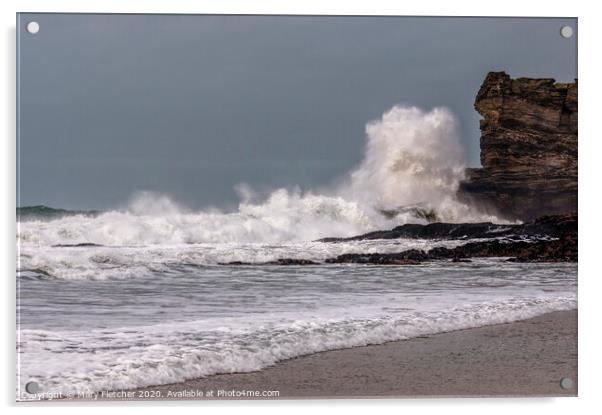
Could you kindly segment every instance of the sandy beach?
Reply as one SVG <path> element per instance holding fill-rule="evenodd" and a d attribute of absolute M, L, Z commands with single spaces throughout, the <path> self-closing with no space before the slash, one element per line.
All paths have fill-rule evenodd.
<path fill-rule="evenodd" d="M 523 321 L 463 330 L 383 344 L 324 352 L 288 360 L 261 371 L 249 373 L 222 374 L 175 384 L 156 386 L 129 391 L 129 399 L 146 399 L 269 399 L 320 398 L 484 396 L 577 396 L 577 311 L 550 313 Z M 572 389 L 562 389 L 559 381 L 566 376 L 574 381 Z M 270 395 L 277 395 L 269 391 L 278 391 L 277 396 L 259 396 L 264 393 Z M 203 398 L 197 395 L 203 391 Z"/>

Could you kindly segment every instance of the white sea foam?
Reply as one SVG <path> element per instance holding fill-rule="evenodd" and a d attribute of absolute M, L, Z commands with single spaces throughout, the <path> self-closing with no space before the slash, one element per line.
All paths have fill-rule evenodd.
<path fill-rule="evenodd" d="M 191 211 L 162 195 L 145 192 L 135 195 L 125 209 L 104 212 L 94 217 L 78 215 L 51 220 L 23 220 L 18 228 L 19 270 L 18 398 L 31 399 L 22 393 L 25 382 L 37 381 L 45 393 L 111 390 L 174 382 L 219 373 L 244 372 L 262 369 L 284 359 L 320 351 L 364 345 L 527 318 L 548 312 L 576 308 L 576 267 L 572 264 L 519 264 L 482 258 L 467 264 L 431 263 L 410 267 L 319 266 L 303 267 L 224 267 L 215 265 L 234 261 L 257 263 L 286 258 L 321 260 L 346 253 L 383 253 L 457 245 L 467 241 L 383 240 L 336 243 L 311 242 L 324 236 L 350 236 L 411 222 L 425 222 L 408 207 L 434 211 L 441 221 L 458 222 L 485 221 L 502 222 L 456 200 L 455 194 L 465 169 L 452 113 L 441 108 L 427 112 L 411 107 L 395 107 L 366 127 L 367 142 L 364 160 L 335 186 L 325 190 L 278 189 L 262 200 L 247 186 L 238 186 L 241 202 L 234 213 L 215 210 Z M 52 245 L 95 243 L 104 246 L 58 247 Z"/>
<path fill-rule="evenodd" d="M 247 372 L 262 369 L 285 359 L 321 351 L 380 343 L 423 335 L 520 320 L 553 311 L 574 309 L 577 305 L 575 295 L 544 298 L 511 298 L 431 311 L 408 311 L 392 314 L 375 315 L 372 310 L 346 309 L 338 315 L 313 315 L 298 313 L 279 313 L 276 320 L 254 318 L 236 319 L 205 320 L 183 323 L 162 324 L 154 326 L 64 332 L 40 330 L 22 330 L 20 345 L 19 397 L 27 400 L 30 396 L 22 392 L 26 382 L 37 381 L 46 393 L 66 393 L 124 389 L 175 382 L 220 373 Z M 355 315 L 345 315 L 352 310 Z"/>
<path fill-rule="evenodd" d="M 276 245 L 266 244 L 237 244 L 233 243 L 156 245 L 132 247 L 51 247 L 25 248 L 21 254 L 19 268 L 23 272 L 19 275 L 30 275 L 32 270 L 37 275 L 61 279 L 82 280 L 86 279 L 99 280 L 141 277 L 154 273 L 166 271 L 183 264 L 190 266 L 209 266 L 233 262 L 260 263 L 275 261 L 282 258 L 307 259 L 318 262 L 344 254 L 353 253 L 393 253 L 411 249 L 428 250 L 436 246 L 452 247 L 468 242 L 464 240 L 437 240 L 401 239 L 335 243 L 305 242 Z"/>
<path fill-rule="evenodd" d="M 92 243 L 106 245 L 164 245 L 198 243 L 276 244 L 309 241 L 328 236 L 350 236 L 378 229 L 387 229 L 408 222 L 421 223 L 425 220 L 406 208 L 418 206 L 426 211 L 433 211 L 441 221 L 455 222 L 488 221 L 503 222 L 501 218 L 485 215 L 456 199 L 457 188 L 464 175 L 465 165 L 456 130 L 456 123 L 451 113 L 445 108 L 436 108 L 428 112 L 412 107 L 395 106 L 384 114 L 381 119 L 369 123 L 366 128 L 367 141 L 364 160 L 333 188 L 319 192 L 294 189 L 279 189 L 272 192 L 265 200 L 255 201 L 248 186 L 240 185 L 241 202 L 236 212 L 209 210 L 194 212 L 183 208 L 165 196 L 147 192 L 136 194 L 125 210 L 106 212 L 96 217 L 72 216 L 49 221 L 29 220 L 21 223 L 17 237 L 22 246 L 46 246 L 60 244 Z"/>
<path fill-rule="evenodd" d="M 350 199 L 361 201 L 365 204 L 374 204 L 383 209 L 395 209 L 400 207 L 417 205 L 436 212 L 443 221 L 454 222 L 460 221 L 469 222 L 475 219 L 482 219 L 482 215 L 456 200 L 456 193 L 460 182 L 464 177 L 466 168 L 463 151 L 458 138 L 456 121 L 450 111 L 445 108 L 436 108 L 429 112 L 413 107 L 405 107 L 395 106 L 384 114 L 380 120 L 370 122 L 366 128 L 367 139 L 365 156 L 359 167 L 351 173 L 349 183 L 339 191 Z"/>
<path fill-rule="evenodd" d="M 307 241 L 330 235 L 352 235 L 395 223 L 369 216 L 357 203 L 347 201 L 339 197 L 320 196 L 281 189 L 274 192 L 261 204 L 240 204 L 238 211 L 231 213 L 210 211 L 183 213 L 179 210 L 159 211 L 154 204 L 155 199 L 165 199 L 150 193 L 140 193 L 133 202 L 134 210 L 107 212 L 96 217 L 73 216 L 51 221 L 29 221 L 21 223 L 18 237 L 21 242 L 45 246 L 59 244 L 96 243 L 106 245 L 135 245 L 205 243 L 280 243 L 292 241 Z M 151 210 L 146 212 L 141 206 L 149 206 Z"/>

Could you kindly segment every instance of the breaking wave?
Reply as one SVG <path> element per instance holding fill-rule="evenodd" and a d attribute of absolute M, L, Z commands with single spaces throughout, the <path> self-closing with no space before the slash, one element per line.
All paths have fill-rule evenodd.
<path fill-rule="evenodd" d="M 316 352 L 382 343 L 450 331 L 510 322 L 529 318 L 549 312 L 575 309 L 577 304 L 574 295 L 552 298 L 513 298 L 432 312 L 407 312 L 402 314 L 355 319 L 321 319 L 313 316 L 306 320 L 296 313 L 291 318 L 249 328 L 244 319 L 221 320 L 217 326 L 210 321 L 163 324 L 154 326 L 125 328 L 116 330 L 100 329 L 77 332 L 61 332 L 41 330 L 22 330 L 20 352 L 28 355 L 26 359 L 21 359 L 19 389 L 24 391 L 24 383 L 33 380 L 43 385 L 46 393 L 81 393 L 106 390 L 120 390 L 152 385 L 173 383 L 220 373 L 252 372 L 271 366 L 280 361 Z M 21 393 L 21 399 L 33 399 L 29 395 Z M 94 360 L 88 358 L 93 352 Z"/>
<path fill-rule="evenodd" d="M 163 195 L 142 191 L 133 197 L 126 209 L 88 215 L 82 212 L 48 211 L 37 206 L 34 210 L 35 215 L 21 216 L 18 237 L 19 243 L 40 246 L 68 244 L 134 245 L 212 243 L 264 243 L 273 244 L 308 241 L 328 236 L 346 237 L 373 230 L 389 228 L 409 222 L 423 223 L 429 220 L 452 222 L 493 221 L 501 222 L 500 218 L 483 214 L 456 199 L 456 193 L 465 171 L 464 156 L 459 142 L 455 119 L 449 110 L 442 108 L 426 111 L 413 107 L 394 106 L 379 119 L 368 123 L 366 130 L 367 142 L 363 161 L 336 186 L 319 192 L 296 189 L 277 189 L 260 202 L 248 186 L 241 185 L 238 190 L 242 199 L 236 212 L 225 212 L 217 210 L 189 211 Z"/>

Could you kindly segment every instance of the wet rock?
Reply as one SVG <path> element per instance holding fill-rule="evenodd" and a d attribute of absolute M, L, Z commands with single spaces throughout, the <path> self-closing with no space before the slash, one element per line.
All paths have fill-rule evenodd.
<path fill-rule="evenodd" d="M 326 263 L 399 264 L 407 264 L 402 261 L 408 260 L 419 263 L 424 261 L 441 260 L 452 260 L 452 262 L 470 262 L 470 258 L 497 257 L 509 257 L 509 260 L 517 262 L 576 262 L 578 258 L 577 217 L 575 215 L 574 219 L 556 222 L 550 217 L 541 218 L 536 221 L 542 225 L 548 226 L 552 223 L 557 223 L 559 227 L 552 228 L 550 233 L 546 235 L 540 235 L 541 239 L 519 240 L 508 238 L 470 242 L 453 248 L 441 247 L 435 247 L 426 252 L 419 250 L 410 250 L 398 253 L 381 254 L 377 253 L 367 254 L 345 254 L 326 260 Z"/>
<path fill-rule="evenodd" d="M 324 262 L 333 264 L 340 263 L 374 264 L 385 265 L 415 265 L 430 258 L 423 250 L 409 250 L 400 253 L 380 254 L 381 253 L 365 254 L 346 254 L 340 255 L 334 258 L 329 258 Z"/>
<path fill-rule="evenodd" d="M 305 259 L 301 259 L 283 258 L 284 259 L 279 259 L 275 261 L 271 261 L 264 263 L 267 265 L 318 265 L 319 263 L 317 262 Z"/>
<path fill-rule="evenodd" d="M 518 262 L 577 262 L 577 240 L 575 236 L 571 235 L 566 235 L 557 240 L 548 240 L 532 242 L 522 241 L 501 241 L 497 240 L 493 241 L 469 243 L 452 249 L 446 248 L 433 248 L 427 253 L 430 260 L 454 258 L 454 260 L 467 258 L 490 257 L 511 257 L 510 260 Z"/>
<path fill-rule="evenodd" d="M 252 262 L 235 261 L 224 263 L 219 263 L 219 265 L 245 266 L 248 265 L 318 265 L 319 263 L 311 260 L 305 259 L 281 258 L 283 259 L 278 259 L 273 261 L 252 263 Z"/>
<path fill-rule="evenodd" d="M 78 243 L 76 244 L 60 244 L 52 245 L 52 247 L 103 247 L 103 245 L 94 243 Z"/>
<path fill-rule="evenodd" d="M 348 238 L 323 238 L 318 242 L 337 242 L 382 239 L 410 238 L 421 239 L 470 239 L 512 237 L 558 237 L 563 234 L 577 231 L 577 213 L 568 213 L 570 214 L 544 216 L 523 224 L 507 225 L 494 224 L 489 222 L 483 223 L 466 223 L 462 224 L 444 223 L 434 223 L 425 225 L 415 224 L 402 225 L 390 230 L 377 231 Z"/>

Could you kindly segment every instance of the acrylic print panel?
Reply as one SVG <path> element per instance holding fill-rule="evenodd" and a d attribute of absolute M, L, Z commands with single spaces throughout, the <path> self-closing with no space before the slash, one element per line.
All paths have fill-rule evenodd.
<path fill-rule="evenodd" d="M 18 138 L 17 399 L 275 399 L 309 397 L 558 396 L 577 395 L 577 89 L 576 54 L 577 20 L 573 18 L 497 18 L 37 14 L 18 14 Z"/>

